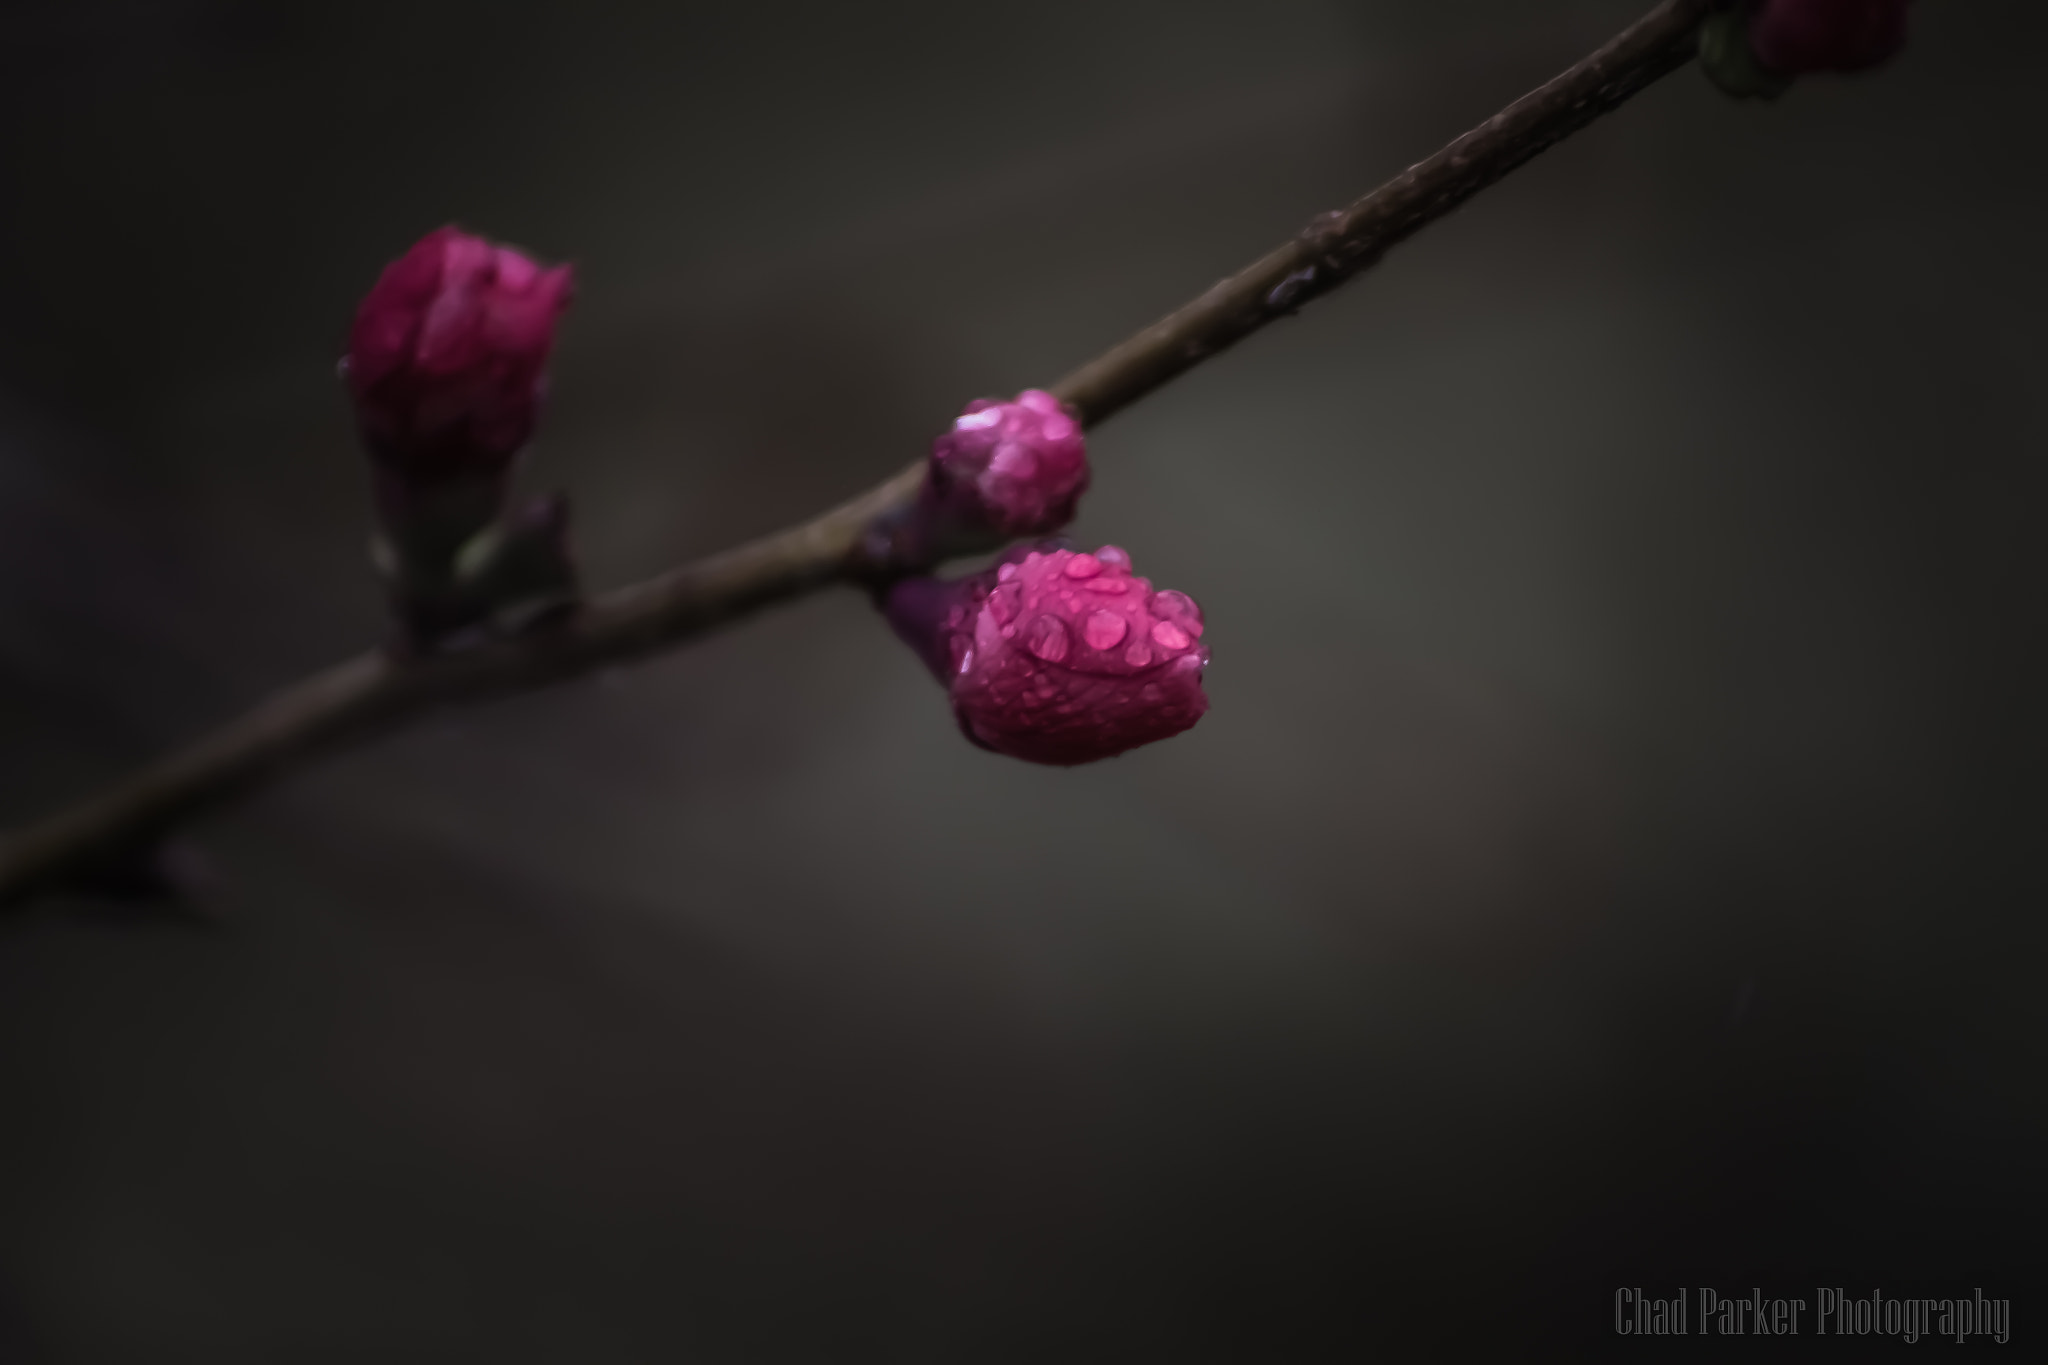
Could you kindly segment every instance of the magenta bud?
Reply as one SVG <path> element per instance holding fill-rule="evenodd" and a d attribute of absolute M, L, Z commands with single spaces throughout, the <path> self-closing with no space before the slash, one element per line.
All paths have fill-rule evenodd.
<path fill-rule="evenodd" d="M 1906 37 L 1907 0 L 1760 0 L 1749 16 L 1747 37 L 1758 62 L 1765 70 L 1783 77 L 1818 71 L 1856 71 L 1877 65 L 1898 52 Z"/>
<path fill-rule="evenodd" d="M 357 310 L 344 370 L 366 444 L 379 463 L 404 478 L 430 483 L 504 472 L 533 433 L 544 391 L 544 373 L 559 318 L 570 301 L 574 273 L 568 265 L 545 269 L 518 252 L 447 227 L 433 231 L 387 268 Z"/>
<path fill-rule="evenodd" d="M 1035 389 L 1023 391 L 1014 402 L 982 398 L 970 403 L 949 432 L 935 440 L 930 461 L 929 494 L 941 512 L 962 527 L 992 532 L 1006 539 L 1048 533 L 1070 522 L 1090 477 L 1081 423 L 1050 393 Z"/>
<path fill-rule="evenodd" d="M 891 587 L 882 603 L 892 625 L 947 685 L 960 725 L 970 739 L 987 749 L 1031 762 L 1067 766 L 1096 761 L 1179 733 L 1193 726 L 1208 709 L 1201 678 L 1209 660 L 1201 611 L 1184 593 L 1153 590 L 1148 580 L 1133 576 L 1127 554 L 1108 545 L 1091 555 L 1064 549 L 1026 551 L 983 573 L 949 583 L 928 579 L 908 579 Z"/>

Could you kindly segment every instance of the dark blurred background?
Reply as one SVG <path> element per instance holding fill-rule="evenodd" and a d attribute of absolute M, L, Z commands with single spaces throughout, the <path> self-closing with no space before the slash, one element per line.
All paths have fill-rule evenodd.
<path fill-rule="evenodd" d="M 1096 485 L 1076 530 L 1208 608 L 1214 711 L 1192 735 L 1088 770 L 1042 771 L 969 748 L 932 683 L 853 593 L 824 594 L 627 673 L 451 715 L 304 773 L 194 831 L 215 872 L 195 926 L 60 902 L 0 925 L 0 1362 L 1420 1360 L 1663 1354 L 1612 1336 L 1614 1288 L 1983 1289 L 2014 1298 L 2015 1345 L 2042 1332 L 2028 1257 L 2044 1212 L 2044 695 L 2042 5 L 1918 4 L 1910 50 L 1887 71 L 1738 105 L 1686 70 L 1413 241 L 1345 293 L 1191 374 L 1098 432 Z M 0 2 L 0 822 L 33 817 L 380 634 L 359 464 L 333 370 L 353 305 L 387 259 L 450 219 L 580 268 L 531 483 L 573 489 L 590 576 L 616 583 L 805 515 L 899 467 L 972 396 L 1046 382 L 1456 134 L 1611 35 L 1648 0 L 959 4 Z"/>

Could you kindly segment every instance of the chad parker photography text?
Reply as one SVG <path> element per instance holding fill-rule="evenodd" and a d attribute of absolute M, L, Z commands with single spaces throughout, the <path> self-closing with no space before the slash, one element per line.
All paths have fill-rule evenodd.
<path fill-rule="evenodd" d="M 1768 1298 L 1758 1289 L 1745 1296 L 1728 1296 L 1704 1287 L 1693 1296 L 1683 1289 L 1662 1300 L 1637 1287 L 1615 1290 L 1614 1330 L 1621 1335 L 1890 1335 L 1912 1342 L 1923 1336 L 1948 1337 L 1959 1343 L 1971 1336 L 1985 1336 L 2002 1345 L 2010 1336 L 2010 1300 L 1985 1298 L 1980 1288 L 1968 1298 L 1897 1298 L 1875 1291 L 1864 1297 L 1852 1297 L 1842 1288 L 1818 1288 L 1811 1301 L 1800 1298 Z"/>

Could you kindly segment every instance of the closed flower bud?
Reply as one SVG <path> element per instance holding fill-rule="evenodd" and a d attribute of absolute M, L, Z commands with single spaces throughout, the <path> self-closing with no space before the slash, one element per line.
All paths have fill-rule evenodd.
<path fill-rule="evenodd" d="M 1209 660 L 1200 608 L 1181 592 L 1153 590 L 1147 579 L 1132 576 L 1128 555 L 1109 545 L 1090 555 L 1065 549 L 1022 551 L 985 573 L 951 583 L 915 578 L 894 585 L 883 603 L 892 625 L 947 685 L 959 723 L 970 740 L 993 751 L 1033 762 L 1069 766 L 1104 758 L 1186 731 L 1208 710 L 1201 678 Z"/>
<path fill-rule="evenodd" d="M 1049 393 L 1036 389 L 1023 391 L 1014 402 L 982 398 L 969 404 L 950 430 L 933 444 L 928 491 L 942 512 L 960 526 L 992 532 L 1005 539 L 1047 534 L 1070 522 L 1090 478 L 1081 424 Z"/>
<path fill-rule="evenodd" d="M 357 312 L 344 369 L 367 446 L 382 467 L 404 479 L 425 483 L 502 474 L 533 433 L 544 388 L 544 372 L 559 317 L 569 302 L 574 274 L 568 265 L 545 269 L 518 252 L 444 226 L 426 237 L 386 269 Z"/>
<path fill-rule="evenodd" d="M 1763 69 L 1784 76 L 1824 70 L 1855 71 L 1874 66 L 1895 54 L 1903 45 L 1906 32 L 1907 0 L 1761 0 L 1749 18 L 1749 43 Z"/>

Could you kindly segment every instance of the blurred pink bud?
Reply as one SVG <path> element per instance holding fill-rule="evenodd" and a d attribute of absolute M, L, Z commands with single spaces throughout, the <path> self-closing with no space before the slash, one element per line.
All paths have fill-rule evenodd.
<path fill-rule="evenodd" d="M 570 301 L 574 272 L 566 265 L 546 270 L 518 252 L 446 226 L 426 236 L 384 272 L 357 311 L 344 370 L 372 456 L 404 476 L 429 480 L 502 471 L 531 437 L 544 389 L 544 372 L 558 319 Z"/>
<path fill-rule="evenodd" d="M 1109 545 L 1092 555 L 1064 549 L 1016 553 L 993 570 L 951 583 L 912 578 L 892 587 L 883 606 L 892 624 L 947 685 L 963 732 L 980 746 L 1031 762 L 1067 766 L 1103 759 L 1193 727 L 1209 707 L 1201 679 L 1209 660 L 1201 611 L 1184 593 L 1153 590 L 1147 579 L 1131 576 L 1129 556 Z"/>
<path fill-rule="evenodd" d="M 1822 70 L 1853 71 L 1871 67 L 1894 55 L 1903 45 L 1906 34 L 1907 0 L 1760 0 L 1749 18 L 1748 37 L 1759 64 L 1771 73 L 1787 76 Z"/>
<path fill-rule="evenodd" d="M 982 398 L 970 403 L 949 432 L 933 443 L 929 492 L 945 515 L 962 526 L 995 532 L 1006 538 L 1046 534 L 1070 522 L 1090 477 L 1081 425 L 1050 393 L 1035 389 L 1023 391 L 1014 402 Z"/>

